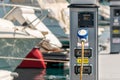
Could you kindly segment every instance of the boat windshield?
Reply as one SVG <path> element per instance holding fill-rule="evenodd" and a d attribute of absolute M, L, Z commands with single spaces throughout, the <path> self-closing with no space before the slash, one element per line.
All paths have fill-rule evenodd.
<path fill-rule="evenodd" d="M 13 7 L 7 6 L 4 4 L 10 2 L 8 1 L 3 1 L 1 0 L 0 3 L 0 18 L 2 18 L 6 15 L 5 14 L 9 12 Z"/>
<path fill-rule="evenodd" d="M 0 0 L 0 18 L 2 18 L 10 11 L 14 8 L 17 7 L 29 7 L 33 9 L 40 9 L 39 5 L 37 1 L 38 0 Z"/>

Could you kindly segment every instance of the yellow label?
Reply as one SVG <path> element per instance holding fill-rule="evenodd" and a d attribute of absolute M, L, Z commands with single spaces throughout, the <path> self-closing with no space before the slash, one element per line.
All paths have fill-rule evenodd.
<path fill-rule="evenodd" d="M 84 58 L 83 63 L 84 64 L 88 64 L 89 63 L 89 59 L 88 58 Z M 77 63 L 81 64 L 82 59 L 80 58 L 78 58 L 77 61 Z"/>
<path fill-rule="evenodd" d="M 113 30 L 114 35 L 115 34 L 118 34 L 119 32 L 119 30 L 115 29 L 117 30 Z"/>

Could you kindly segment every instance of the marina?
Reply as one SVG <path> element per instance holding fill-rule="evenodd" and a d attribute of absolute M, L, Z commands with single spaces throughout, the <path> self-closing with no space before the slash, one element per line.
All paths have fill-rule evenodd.
<path fill-rule="evenodd" d="M 45 75 L 46 73 L 47 72 L 43 69 L 43 73 L 39 73 L 42 69 L 28 69 L 32 67 L 28 66 L 24 66 L 24 68 L 22 63 L 24 63 L 27 61 L 28 61 L 26 65 L 28 65 L 29 62 L 31 66 L 32 65 L 35 65 L 36 62 L 39 63 L 35 66 L 31 68 L 37 68 L 37 65 L 39 66 L 40 65 L 39 62 L 45 62 L 46 67 L 43 67 L 49 69 L 51 69 L 47 71 L 48 73 L 55 68 L 57 68 L 61 70 L 66 67 L 62 67 L 64 66 L 68 67 L 69 57 L 68 56 L 69 50 L 66 48 L 69 48 L 69 45 L 67 41 L 67 45 L 65 41 L 62 41 L 67 39 L 68 42 L 67 34 L 64 38 L 64 33 L 61 38 L 60 33 L 57 33 L 58 37 L 60 38 L 63 43 L 65 42 L 64 46 L 62 46 L 61 42 L 55 37 L 52 33 L 41 20 L 44 21 L 42 20 L 46 21 L 45 18 L 46 15 L 43 15 L 43 12 L 41 17 L 41 10 L 38 6 L 32 7 L 24 5 L 23 6 L 18 4 L 9 4 L 9 0 L 6 1 L 3 1 L 1 5 L 1 9 L 0 13 L 3 15 L 0 15 L 1 17 L 0 21 L 1 20 L 0 24 L 1 28 L 1 44 L 4 43 L 1 49 L 2 50 L 0 54 L 0 64 L 2 64 L 0 67 L 0 69 L 2 69 L 10 71 L 16 72 L 20 75 L 17 77 L 13 77 L 17 80 L 25 80 L 28 78 L 25 74 L 27 70 L 31 71 L 31 76 L 29 79 L 29 80 L 33 80 L 35 76 L 39 75 Z M 34 53 L 32 53 L 33 56 L 31 57 L 29 57 L 29 52 L 35 48 L 36 48 L 41 51 L 42 51 L 42 55 L 44 56 L 44 59 L 38 58 L 37 60 L 36 55 L 37 53 L 34 55 Z M 49 79 L 49 75 L 50 75 L 50 79 L 58 78 L 62 79 L 66 79 L 66 77 L 62 77 L 63 73 L 61 74 L 57 73 L 60 74 L 55 76 L 51 74 L 46 75 L 48 76 L 43 76 L 43 80 Z M 48 40 L 48 42 L 44 42 L 43 41 L 43 45 L 39 45 L 42 43 L 42 40 Z M 35 80 L 42 79 L 42 78 L 38 76 Z M 62 30 L 59 25 L 58 27 L 54 27 L 57 28 L 59 27 L 59 30 L 62 31 Z M 48 22 L 47 26 L 50 25 L 51 27 L 51 23 L 49 22 Z M 36 25 L 40 26 L 43 28 L 36 27 Z M 65 48 L 65 50 L 60 48 L 61 47 L 63 47 Z M 22 74 L 26 76 L 23 76 L 21 75 L 21 70 L 22 72 Z M 34 72 L 34 70 L 36 74 L 34 74 L 34 76 L 32 76 Z M 7 22 L 6 26 L 2 24 L 6 24 L 5 23 Z M 53 19 L 53 21 L 57 22 L 57 21 Z M 53 27 L 56 25 L 58 25 L 59 24 L 55 24 Z M 27 41 L 27 43 L 25 42 L 24 44 L 24 41 Z M 7 54 L 2 54 L 2 53 L 6 53 Z M 1 13 L 1 11 L 3 12 L 5 13 Z M 46 12 L 45 10 L 45 14 L 47 14 Z M 28 45 L 29 47 L 29 48 L 27 47 Z M 34 13 L 37 12 L 36 14 Z M 19 13 L 19 17 L 18 15 Z M 52 29 L 54 28 L 50 28 Z M 29 4 L 29 1 L 28 2 Z M 34 11 L 35 10 L 37 11 Z M 2 19 L 3 18 L 5 19 Z M 55 30 L 57 29 L 54 29 Z M 32 44 L 29 44 L 30 43 Z M 25 68 L 27 69 L 24 69 Z M 59 77 L 56 77 L 57 76 Z"/>
<path fill-rule="evenodd" d="M 0 3 L 0 57 L 0 70 L 5 70 L 6 75 L 0 75 L 0 80 L 2 80 L 3 77 L 7 75 L 8 76 L 9 80 L 70 80 L 71 77 L 70 72 L 75 72 L 71 74 L 73 74 L 77 72 L 75 71 L 70 71 L 71 67 L 71 63 L 70 61 L 72 57 L 71 56 L 74 52 L 74 50 L 71 54 L 70 44 L 71 45 L 70 41 L 76 41 L 72 44 L 72 46 L 76 45 L 79 47 L 75 47 L 73 48 L 75 51 L 75 48 L 79 48 L 82 44 L 78 44 L 79 40 L 76 36 L 75 33 L 72 39 L 70 37 L 70 10 L 67 5 L 70 5 L 70 1 L 64 0 L 10 0 L 1 0 Z M 111 26 L 110 17 L 110 6 L 109 2 L 105 0 L 105 1 L 100 2 L 101 0 L 98 2 L 97 0 L 97 5 L 99 6 L 98 11 L 98 32 L 95 32 L 96 34 L 98 38 L 96 46 L 96 52 L 98 46 L 98 53 L 91 53 L 93 54 L 91 55 L 95 57 L 86 58 L 86 62 L 82 61 L 82 58 L 78 59 L 77 59 L 76 55 L 73 56 L 75 56 L 72 60 L 73 64 L 75 61 L 75 64 L 80 63 L 82 66 L 82 62 L 86 63 L 85 65 L 93 66 L 91 67 L 95 69 L 91 71 L 91 72 L 95 74 L 95 75 L 91 74 L 90 78 L 95 78 L 96 73 L 97 75 L 98 73 L 98 79 L 101 80 L 119 80 L 120 78 L 119 76 L 120 74 L 118 71 L 120 66 L 118 62 L 120 58 L 120 54 L 111 54 L 111 42 L 110 29 L 111 31 L 110 24 Z M 92 42 L 89 44 L 85 44 L 85 49 L 90 47 L 86 47 L 86 45 L 88 46 L 92 44 L 92 46 L 91 50 L 94 50 L 95 47 L 93 46 L 96 42 L 93 39 L 88 39 L 88 41 Z M 90 30 L 90 29 L 94 28 L 92 27 L 89 29 L 92 33 L 94 31 Z M 98 68 L 98 72 L 97 72 L 95 64 Z M 72 7 L 77 7 L 73 5 L 72 5 Z M 77 30 L 78 28 L 72 28 Z M 96 60 L 97 60 L 98 57 L 98 64 Z M 89 77 L 85 77 L 84 75 L 85 79 Z M 94 23 L 97 24 L 97 21 Z M 75 77 L 77 76 L 79 75 L 75 75 Z M 8 79 L 4 79 L 4 80 L 8 80 Z M 88 34 L 90 35 L 93 33 Z M 74 64 L 72 65 L 75 66 Z"/>

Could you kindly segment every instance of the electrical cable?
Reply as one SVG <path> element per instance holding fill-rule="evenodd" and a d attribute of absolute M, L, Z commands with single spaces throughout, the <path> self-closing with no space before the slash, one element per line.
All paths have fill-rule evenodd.
<path fill-rule="evenodd" d="M 81 41 L 82 49 L 81 60 L 80 73 L 80 80 L 82 80 L 83 76 L 83 69 L 84 57 L 84 41 Z"/>

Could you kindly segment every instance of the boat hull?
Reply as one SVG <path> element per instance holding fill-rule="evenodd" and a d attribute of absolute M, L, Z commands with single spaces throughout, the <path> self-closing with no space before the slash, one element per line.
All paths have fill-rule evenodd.
<path fill-rule="evenodd" d="M 40 38 L 35 39 L 37 38 L 0 38 L 0 46 L 1 44 L 0 49 L 0 64 L 3 64 L 1 65 L 0 65 L 0 69 L 10 70 L 14 70 L 21 62 L 23 57 L 24 58 L 32 49 L 33 47 L 34 49 L 35 45 L 36 45 L 40 42 Z"/>

